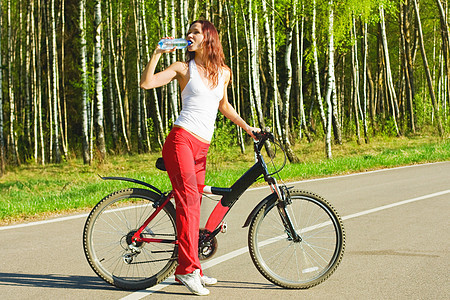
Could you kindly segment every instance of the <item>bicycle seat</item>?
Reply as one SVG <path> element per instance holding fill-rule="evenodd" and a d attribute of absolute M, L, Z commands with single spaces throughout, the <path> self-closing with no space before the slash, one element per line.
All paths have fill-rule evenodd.
<path fill-rule="evenodd" d="M 157 169 L 164 171 L 167 171 L 165 165 L 164 161 L 162 157 L 161 157 L 159 158 L 158 158 L 155 165 Z"/>

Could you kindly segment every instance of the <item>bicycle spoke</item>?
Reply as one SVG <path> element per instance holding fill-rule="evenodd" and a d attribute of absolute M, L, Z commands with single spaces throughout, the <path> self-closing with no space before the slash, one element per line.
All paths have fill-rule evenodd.
<path fill-rule="evenodd" d="M 269 207 L 263 207 L 257 217 L 252 221 L 249 233 L 249 243 L 250 253 L 258 269 L 267 279 L 283 287 L 296 288 L 306 288 L 318 284 L 330 275 L 334 270 L 342 255 L 341 239 L 337 236 L 341 234 L 337 226 L 340 226 L 340 220 L 335 217 L 334 213 L 325 202 L 306 193 L 297 195 L 295 191 L 291 195 L 291 203 L 285 207 L 290 219 L 300 239 L 294 241 L 281 219 L 276 203 Z"/>
<path fill-rule="evenodd" d="M 177 248 L 176 244 L 152 242 L 153 243 L 139 242 L 131 243 L 131 238 L 154 212 L 153 202 L 148 199 L 154 195 L 156 201 L 160 196 L 145 190 L 138 189 L 134 190 L 125 190 L 110 195 L 97 205 L 87 220 L 84 233 L 85 252 L 89 262 L 95 271 L 105 280 L 119 287 L 127 289 L 142 289 L 157 283 L 171 274 L 176 266 L 175 252 Z M 142 231 L 141 237 L 169 238 L 175 241 L 176 237 L 175 210 L 169 201 L 166 205 Z"/>

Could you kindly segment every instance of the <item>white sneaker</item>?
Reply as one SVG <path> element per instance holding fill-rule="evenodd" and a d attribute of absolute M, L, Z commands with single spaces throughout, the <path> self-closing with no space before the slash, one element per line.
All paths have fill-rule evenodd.
<path fill-rule="evenodd" d="M 200 270 L 196 268 L 192 273 L 184 275 L 175 275 L 176 278 L 184 285 L 194 294 L 201 296 L 204 296 L 209 294 L 210 293 L 208 289 L 207 289 L 203 286 L 202 281 L 200 274 Z"/>
<path fill-rule="evenodd" d="M 203 275 L 202 277 L 201 275 L 201 280 L 203 284 L 204 285 L 209 286 L 217 284 L 217 282 L 218 282 L 216 278 L 209 277 L 205 275 Z"/>

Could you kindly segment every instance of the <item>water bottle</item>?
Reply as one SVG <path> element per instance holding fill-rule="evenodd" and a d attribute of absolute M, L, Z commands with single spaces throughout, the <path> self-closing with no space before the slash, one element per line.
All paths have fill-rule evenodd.
<path fill-rule="evenodd" d="M 159 48 L 163 50 L 172 49 L 175 47 L 177 48 L 175 49 L 183 49 L 192 44 L 192 42 L 184 39 L 183 38 L 180 38 L 176 39 L 162 39 L 158 42 Z"/>

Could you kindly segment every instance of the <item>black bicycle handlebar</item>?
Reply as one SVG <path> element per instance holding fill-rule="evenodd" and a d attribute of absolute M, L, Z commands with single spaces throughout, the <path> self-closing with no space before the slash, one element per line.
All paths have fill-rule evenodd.
<path fill-rule="evenodd" d="M 253 133 L 257 139 L 258 140 L 254 142 L 257 144 L 257 149 L 260 150 L 261 150 L 266 141 L 269 140 L 273 142 L 275 141 L 275 138 L 273 134 L 270 130 L 271 129 L 267 127 L 258 132 L 253 132 Z"/>

